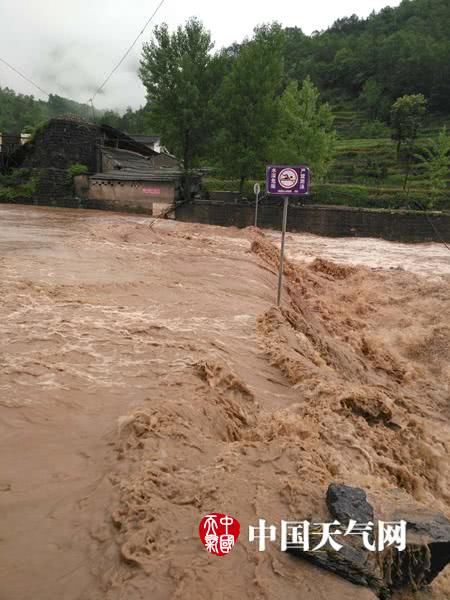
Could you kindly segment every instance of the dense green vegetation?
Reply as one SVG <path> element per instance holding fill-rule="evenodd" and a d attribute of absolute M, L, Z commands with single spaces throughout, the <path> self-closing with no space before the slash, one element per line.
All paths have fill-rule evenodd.
<path fill-rule="evenodd" d="M 205 185 L 249 191 L 248 180 L 260 179 L 265 164 L 272 161 L 309 163 L 313 170 L 315 200 L 390 208 L 420 204 L 430 208 L 448 206 L 450 140 L 443 126 L 450 130 L 450 3 L 446 0 L 404 0 L 396 9 L 388 7 L 366 19 L 353 16 L 337 20 L 328 30 L 307 36 L 298 28 L 283 29 L 277 24 L 256 27 L 253 37 L 231 47 L 212 52 L 212 39 L 198 20 L 193 19 L 172 34 L 163 26 L 156 29 L 152 41 L 144 46 L 139 74 L 147 90 L 147 105 L 135 111 L 129 109 L 122 116 L 113 111 L 97 112 L 98 120 L 132 133 L 161 133 L 163 143 L 183 159 L 187 170 L 200 165 L 214 168 L 214 178 Z M 53 96 L 45 103 L 0 87 L 0 131 L 16 131 L 32 128 L 51 117 L 70 112 L 92 119 L 91 107 Z"/>
<path fill-rule="evenodd" d="M 48 101 L 35 100 L 34 97 L 15 93 L 12 89 L 0 87 L 0 132 L 14 133 L 27 132 L 32 132 L 37 126 L 51 118 L 64 114 L 71 113 L 87 119 L 92 119 L 92 110 L 89 106 L 78 103 L 74 101 L 62 98 L 56 95 L 50 95 Z"/>
<path fill-rule="evenodd" d="M 213 140 L 212 151 L 217 168 L 225 174 L 239 177 L 239 188 L 242 193 L 245 181 L 263 170 L 271 151 L 275 125 L 280 122 L 281 108 L 278 98 L 283 76 L 283 64 L 282 57 L 284 38 L 283 32 L 277 24 L 256 28 L 252 42 L 242 45 L 237 54 L 230 57 L 223 53 L 216 59 L 228 68 L 218 86 L 218 90 L 213 100 L 213 125 L 216 132 Z"/>
<path fill-rule="evenodd" d="M 309 166 L 317 182 L 325 179 L 329 172 L 335 156 L 336 142 L 336 133 L 334 127 L 334 119 L 330 105 L 320 103 L 320 95 L 308 76 L 300 87 L 299 82 L 291 81 L 285 90 L 280 100 L 280 118 L 273 137 L 271 157 L 273 162 L 280 164 L 296 164 L 300 156 L 303 163 Z"/>
<path fill-rule="evenodd" d="M 9 174 L 0 175 L 0 201 L 12 202 L 17 198 L 32 198 L 32 197 L 36 190 L 38 181 L 35 173 L 30 169 L 17 169 Z"/>
<path fill-rule="evenodd" d="M 154 40 L 144 45 L 140 71 L 140 76 L 146 88 L 151 121 L 158 127 L 164 141 L 184 162 L 187 184 L 185 188 L 186 199 L 189 199 L 190 189 L 189 177 L 192 168 L 206 149 L 207 143 L 205 133 L 208 129 L 208 105 L 212 90 L 213 81 L 210 72 L 212 60 L 210 52 L 212 48 L 210 35 L 197 20 L 193 19 L 183 28 L 179 27 L 172 35 L 165 24 L 154 29 Z"/>
<path fill-rule="evenodd" d="M 303 80 L 308 74 L 330 101 L 338 97 L 347 97 L 358 101 L 360 107 L 370 119 L 388 119 L 391 106 L 398 97 L 407 94 L 423 94 L 429 101 L 429 110 L 450 113 L 450 5 L 448 0 L 403 0 L 399 7 L 394 8 L 386 7 L 377 14 L 373 13 L 368 19 L 359 19 L 355 16 L 338 20 L 329 30 L 310 37 L 303 35 L 299 29 L 288 29 L 288 42 L 286 48 L 287 77 Z"/>
<path fill-rule="evenodd" d="M 67 169 L 67 173 L 70 179 L 72 180 L 75 176 L 87 174 L 89 173 L 89 170 L 87 166 L 83 164 L 79 163 L 74 163 Z"/>

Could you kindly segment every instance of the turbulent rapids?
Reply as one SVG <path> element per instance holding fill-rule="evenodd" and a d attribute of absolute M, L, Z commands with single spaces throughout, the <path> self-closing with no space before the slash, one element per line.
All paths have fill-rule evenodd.
<path fill-rule="evenodd" d="M 449 461 L 450 439 L 450 274 L 445 250 L 436 245 L 412 246 L 369 240 L 334 240 L 289 234 L 282 307 L 274 308 L 278 262 L 278 236 L 251 228 L 242 231 L 161 221 L 150 226 L 150 220 L 102 213 L 2 206 L 0 228 L 0 333 L 0 513 L 3 517 L 0 538 L 0 599 L 9 600 L 61 598 L 65 600 L 207 598 L 375 600 L 374 592 L 281 552 L 278 544 L 270 544 L 262 554 L 248 541 L 247 528 L 263 517 L 269 523 L 299 519 L 330 520 L 324 499 L 328 485 L 334 481 L 364 488 L 376 509 L 387 516 L 391 506 L 424 507 L 450 515 Z M 219 559 L 206 554 L 196 534 L 201 517 L 213 511 L 235 514 L 244 530 L 231 556 Z M 396 598 L 443 600 L 450 597 L 450 571 L 448 567 L 425 592 L 403 591 Z"/>

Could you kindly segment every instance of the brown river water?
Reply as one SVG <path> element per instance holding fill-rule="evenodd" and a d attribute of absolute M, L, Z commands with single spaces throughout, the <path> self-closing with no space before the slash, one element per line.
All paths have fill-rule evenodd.
<path fill-rule="evenodd" d="M 335 239 L 288 233 L 282 309 L 275 309 L 279 233 L 162 221 L 104 212 L 0 205 L 0 600 L 137 600 L 196 599 L 375 600 L 374 593 L 281 552 L 275 543 L 262 553 L 248 541 L 247 528 L 263 517 L 268 523 L 307 518 L 328 520 L 324 499 L 329 482 L 336 481 L 364 487 L 377 507 L 392 501 L 424 506 L 450 514 L 450 252 L 438 244 L 408 245 L 370 239 Z M 212 511 L 233 514 L 242 524 L 242 537 L 231 555 L 220 559 L 205 552 L 196 534 L 200 518 Z M 402 599 L 450 599 L 450 573 L 448 568 L 425 593 L 405 593 Z"/>

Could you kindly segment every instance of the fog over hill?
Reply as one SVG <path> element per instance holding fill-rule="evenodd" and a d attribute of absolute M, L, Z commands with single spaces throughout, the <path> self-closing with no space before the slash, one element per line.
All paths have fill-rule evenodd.
<path fill-rule="evenodd" d="M 2 35 L 0 42 L 0 57 L 9 62 L 47 91 L 81 102 L 86 102 L 120 58 L 157 6 L 157 1 L 130 0 L 126 4 L 109 2 L 105 0 L 80 0 L 75 4 L 63 0 L 59 3 L 43 0 L 38 3 L 27 0 L 18 0 L 12 4 L 4 2 L 1 8 Z M 211 32 L 217 47 L 228 45 L 249 35 L 256 24 L 276 20 L 287 26 L 298 26 L 307 34 L 329 27 L 338 17 L 354 14 L 365 17 L 373 10 L 379 10 L 387 4 L 394 7 L 400 2 L 384 0 L 344 0 L 338 3 L 322 0 L 310 3 L 285 0 L 281 3 L 274 3 L 268 0 L 242 2 L 233 0 L 223 4 L 206 0 L 166 0 L 153 23 L 167 22 L 171 28 L 181 24 L 192 15 L 199 17 Z M 109 84 L 103 95 L 96 98 L 99 108 L 124 109 L 128 106 L 139 107 L 145 101 L 145 91 L 137 75 L 141 44 L 139 42 Z M 9 87 L 22 94 L 32 94 L 39 98 L 45 97 L 4 65 L 0 64 L 0 87 Z M 150 39 L 152 24 L 143 36 L 142 41 Z"/>

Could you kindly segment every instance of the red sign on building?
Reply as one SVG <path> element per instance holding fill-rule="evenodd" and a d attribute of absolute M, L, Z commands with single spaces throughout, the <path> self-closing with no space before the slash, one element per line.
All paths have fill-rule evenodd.
<path fill-rule="evenodd" d="M 151 187 L 147 188 L 143 188 L 143 193 L 149 195 L 156 196 L 160 196 L 161 194 L 161 189 L 159 188 L 154 187 Z"/>

